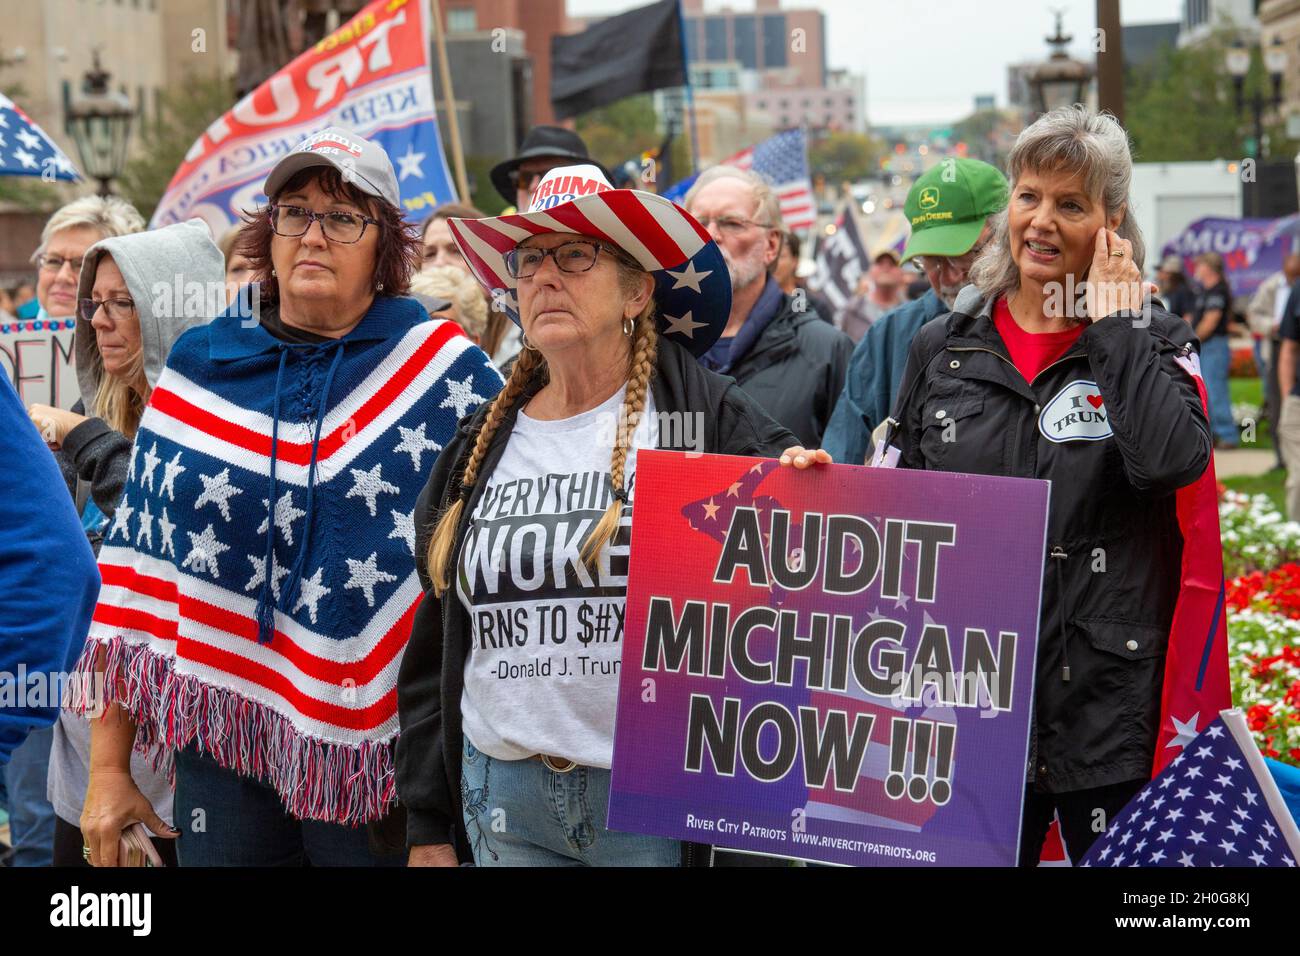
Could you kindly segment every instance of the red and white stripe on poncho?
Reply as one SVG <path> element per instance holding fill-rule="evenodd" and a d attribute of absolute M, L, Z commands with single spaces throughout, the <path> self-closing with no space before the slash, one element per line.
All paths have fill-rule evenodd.
<path fill-rule="evenodd" d="M 500 389 L 499 373 L 453 322 L 431 321 L 412 299 L 379 299 L 358 328 L 336 344 L 302 347 L 275 343 L 261 328 L 241 329 L 228 313 L 180 338 L 151 397 L 134 443 L 128 480 L 99 557 L 103 585 L 80 670 L 89 675 L 102 648 L 109 699 L 122 703 L 138 721 L 137 745 L 162 762 L 172 750 L 194 743 L 223 766 L 268 782 L 295 817 L 356 824 L 380 817 L 395 800 L 392 745 L 398 731 L 395 678 L 422 592 L 414 564 L 413 508 L 438 452 L 452 435 L 458 419 Z M 280 605 L 269 640 L 259 641 L 258 598 L 268 596 Z M 274 486 L 271 491 L 272 413 L 278 409 Z M 309 482 L 317 417 L 320 427 L 313 480 Z M 270 584 L 267 575 L 268 528 L 271 536 Z"/>

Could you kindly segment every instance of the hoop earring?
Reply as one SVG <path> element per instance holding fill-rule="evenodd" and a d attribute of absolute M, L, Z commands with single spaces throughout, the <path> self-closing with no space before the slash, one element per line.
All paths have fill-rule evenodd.
<path fill-rule="evenodd" d="M 536 347 L 530 343 L 527 339 L 526 334 L 521 332 L 521 339 L 523 348 L 532 351 L 537 351 Z"/>
<path fill-rule="evenodd" d="M 624 335 L 631 337 L 635 330 L 635 321 L 631 318 L 625 316 L 623 321 L 622 328 Z"/>

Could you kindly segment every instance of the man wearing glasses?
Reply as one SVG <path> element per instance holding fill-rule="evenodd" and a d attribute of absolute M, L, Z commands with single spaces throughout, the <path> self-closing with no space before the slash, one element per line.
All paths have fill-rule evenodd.
<path fill-rule="evenodd" d="M 729 166 L 716 166 L 701 174 L 685 197 L 684 207 L 705 227 L 721 249 L 729 271 L 732 288 L 732 304 L 724 334 L 700 360 L 708 369 L 732 376 L 768 415 L 794 433 L 804 447 L 818 448 L 844 381 L 845 370 L 853 347 L 850 338 L 820 318 L 803 297 L 786 294 L 771 274 L 781 247 L 783 227 L 778 200 L 770 184 L 754 172 Z M 686 284 L 704 277 L 685 274 L 674 280 Z"/>
<path fill-rule="evenodd" d="M 951 158 L 939 163 L 912 184 L 904 208 L 912 230 L 901 261 L 915 260 L 931 284 L 924 296 L 889 311 L 870 326 L 854 349 L 843 388 L 822 444 L 837 462 L 861 464 L 870 452 L 870 434 L 888 415 L 898 390 L 912 339 L 924 324 L 951 310 L 969 272 L 992 232 L 987 222 L 1007 206 L 1008 189 L 1004 175 L 993 166 L 975 159 Z"/>
<path fill-rule="evenodd" d="M 490 179 L 502 198 L 519 210 L 529 209 L 531 194 L 544 175 L 553 168 L 586 163 L 597 165 L 607 180 L 611 177 L 605 168 L 589 156 L 585 142 L 573 131 L 558 126 L 538 125 L 528 131 L 517 155 L 496 165 L 490 172 Z"/>

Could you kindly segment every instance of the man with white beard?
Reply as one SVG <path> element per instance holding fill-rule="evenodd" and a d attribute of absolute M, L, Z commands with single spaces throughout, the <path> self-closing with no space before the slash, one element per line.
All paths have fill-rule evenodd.
<path fill-rule="evenodd" d="M 887 313 L 871 325 L 853 350 L 844 386 L 821 444 L 837 462 L 863 464 L 869 454 L 871 433 L 888 415 L 897 395 L 912 339 L 924 324 L 951 310 L 974 262 L 993 233 L 988 222 L 1008 205 L 1008 187 L 1004 175 L 994 167 L 979 160 L 949 157 L 928 171 L 911 186 L 904 208 L 912 230 L 901 261 L 918 260 L 932 288 L 924 295 Z"/>
<path fill-rule="evenodd" d="M 805 448 L 818 448 L 842 386 L 853 344 L 848 337 L 820 318 L 800 289 L 786 295 L 770 273 L 780 253 L 783 229 L 779 203 L 770 184 L 754 172 L 729 166 L 716 166 L 701 174 L 685 197 L 685 208 L 707 229 L 722 251 L 732 282 L 732 303 L 727 325 L 720 340 L 700 360 L 708 369 L 732 376 L 768 415 L 794 433 Z M 688 284 L 703 277 L 682 273 L 675 281 Z"/>

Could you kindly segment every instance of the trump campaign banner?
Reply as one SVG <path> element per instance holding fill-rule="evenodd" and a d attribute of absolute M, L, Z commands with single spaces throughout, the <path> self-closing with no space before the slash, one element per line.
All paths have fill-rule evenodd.
<path fill-rule="evenodd" d="M 191 149 L 170 183 L 150 222 L 151 229 L 200 216 L 218 237 L 239 221 L 241 212 L 266 201 L 261 185 L 276 162 L 310 135 L 328 126 L 340 126 L 381 145 L 394 163 L 407 218 L 419 219 L 438 204 L 456 199 L 439 134 L 429 60 L 430 25 L 424 0 L 376 0 L 241 100 L 208 128 Z"/>
<path fill-rule="evenodd" d="M 638 453 L 626 614 L 608 821 L 611 828 L 767 854 L 863 866 L 1016 865 L 1025 784 L 1048 503 L 1047 481 L 835 465 L 800 473 L 773 460 L 646 450 Z"/>
<path fill-rule="evenodd" d="M 1296 247 L 1297 233 L 1300 229 L 1300 215 L 1275 219 L 1242 219 L 1207 217 L 1192 222 L 1162 249 L 1161 256 L 1178 255 L 1183 261 L 1185 275 L 1192 276 L 1195 257 L 1208 252 L 1219 253 L 1223 259 L 1229 285 L 1234 296 L 1252 295 L 1263 281 L 1282 269 L 1283 260 Z"/>

